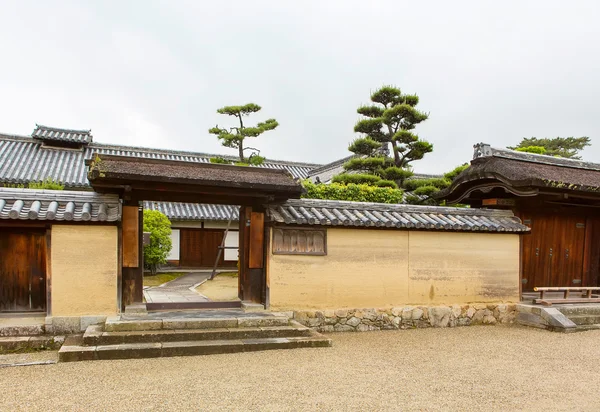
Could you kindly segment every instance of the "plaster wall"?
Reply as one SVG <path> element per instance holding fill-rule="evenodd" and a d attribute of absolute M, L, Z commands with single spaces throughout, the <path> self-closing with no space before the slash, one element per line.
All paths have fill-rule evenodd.
<path fill-rule="evenodd" d="M 519 236 L 506 234 L 427 232 L 391 230 L 331 228 L 327 230 L 327 256 L 287 255 L 274 255 L 270 251 L 268 269 L 271 308 L 276 309 L 328 309 L 351 308 L 383 308 L 409 304 L 429 305 L 434 304 L 454 304 L 478 302 L 517 302 L 519 297 Z"/>
<path fill-rule="evenodd" d="M 114 226 L 68 225 L 53 225 L 51 235 L 51 316 L 114 315 L 118 308 L 117 296 L 118 254 L 118 228 Z"/>

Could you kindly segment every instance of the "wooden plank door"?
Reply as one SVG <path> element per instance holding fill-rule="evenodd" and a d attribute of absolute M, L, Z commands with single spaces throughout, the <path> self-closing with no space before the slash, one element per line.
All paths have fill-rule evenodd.
<path fill-rule="evenodd" d="M 223 239 L 224 231 L 219 229 L 202 229 L 201 234 L 201 266 L 210 267 L 214 266 L 216 259 L 218 255 L 218 251 Z M 222 266 L 224 261 L 224 253 L 222 253 L 217 266 Z"/>
<path fill-rule="evenodd" d="M 554 233 L 554 221 L 553 216 L 522 213 L 522 221 L 531 228 L 531 233 L 526 235 L 522 235 L 522 269 L 523 291 L 532 291 L 534 287 L 543 286 L 550 286 L 546 283 L 550 280 L 553 253 L 551 252 Z"/>
<path fill-rule="evenodd" d="M 190 267 L 212 267 L 217 257 L 218 249 L 221 244 L 224 235 L 224 231 L 220 229 L 180 229 L 180 265 Z M 223 253 L 219 261 L 219 266 L 223 264 L 224 258 Z"/>
<path fill-rule="evenodd" d="M 0 312 L 37 312 L 46 310 L 46 254 L 45 231 L 21 230 L 1 230 L 0 235 Z"/>
<path fill-rule="evenodd" d="M 585 218 L 581 218 L 573 216 L 558 216 L 555 221 L 554 242 L 554 257 L 552 271 L 552 276 L 549 286 L 563 287 L 576 286 L 581 286 L 583 281 L 584 247 L 585 249 Z"/>

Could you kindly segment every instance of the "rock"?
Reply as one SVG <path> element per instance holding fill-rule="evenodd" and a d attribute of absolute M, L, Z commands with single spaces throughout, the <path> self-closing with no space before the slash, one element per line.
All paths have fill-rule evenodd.
<path fill-rule="evenodd" d="M 507 305 L 505 304 L 499 304 L 496 308 L 499 313 L 505 313 L 507 310 Z"/>
<path fill-rule="evenodd" d="M 373 309 L 369 309 L 364 311 L 363 312 L 363 318 L 366 319 L 373 321 L 377 319 L 378 317 L 378 313 Z"/>
<path fill-rule="evenodd" d="M 487 316 L 491 316 L 493 315 L 493 311 L 489 309 L 485 309 L 483 312 L 484 317 Z"/>
<path fill-rule="evenodd" d="M 334 326 L 334 331 L 339 332 L 347 332 L 354 331 L 354 328 L 350 327 L 351 326 L 338 324 Z"/>
<path fill-rule="evenodd" d="M 455 318 L 459 318 L 462 312 L 462 310 L 460 306 L 458 305 L 453 305 L 451 308 L 453 314 Z"/>
<path fill-rule="evenodd" d="M 488 316 L 484 316 L 483 321 L 484 324 L 495 324 L 497 322 L 495 317 L 494 317 L 491 315 L 486 315 Z"/>
<path fill-rule="evenodd" d="M 322 326 L 318 328 L 318 331 L 323 333 L 327 333 L 334 332 L 334 326 L 330 325 L 325 325 L 327 326 Z"/>
<path fill-rule="evenodd" d="M 484 310 L 477 310 L 473 316 L 471 320 L 472 325 L 473 324 L 477 324 L 482 322 L 484 317 Z"/>
<path fill-rule="evenodd" d="M 392 319 L 392 323 L 395 327 L 399 327 L 400 323 L 401 325 L 401 320 L 402 320 L 400 316 L 396 316 Z"/>
<path fill-rule="evenodd" d="M 449 323 L 451 314 L 452 313 L 450 308 L 445 306 L 441 306 L 437 307 L 433 307 L 429 309 L 429 321 L 432 327 L 447 327 Z"/>
<path fill-rule="evenodd" d="M 473 307 L 469 307 L 466 312 L 466 316 L 470 319 L 470 318 L 474 318 L 473 317 L 476 312 L 476 309 Z"/>
<path fill-rule="evenodd" d="M 346 318 L 348 315 L 348 311 L 346 310 L 336 310 L 334 315 L 340 318 Z"/>
<path fill-rule="evenodd" d="M 487 308 L 487 305 L 485 304 L 474 304 L 473 307 L 477 310 L 483 310 Z"/>
<path fill-rule="evenodd" d="M 411 320 L 412 318 L 412 314 L 413 308 L 411 307 L 405 307 L 403 310 L 402 314 L 402 318 L 405 320 Z"/>
<path fill-rule="evenodd" d="M 401 316 L 402 313 L 404 308 L 400 307 L 395 307 L 393 308 L 392 308 L 391 312 L 394 317 L 398 317 Z"/>
<path fill-rule="evenodd" d="M 363 324 L 359 324 L 356 328 L 357 331 L 362 332 L 368 331 L 374 329 L 370 329 L 374 327 L 371 326 L 368 326 Z"/>
<path fill-rule="evenodd" d="M 329 318 L 335 317 L 336 316 L 335 311 L 331 310 L 324 310 L 323 313 L 324 317 Z"/>
<path fill-rule="evenodd" d="M 327 317 L 325 320 L 325 324 L 328 325 L 333 325 L 337 323 L 338 322 L 338 318 L 334 316 L 335 317 Z"/>
<path fill-rule="evenodd" d="M 346 324 L 351 326 L 354 327 L 355 327 L 361 323 L 361 321 L 360 319 L 356 317 L 353 317 L 348 320 L 347 320 Z"/>
<path fill-rule="evenodd" d="M 418 308 L 415 308 L 412 312 L 412 320 L 417 320 L 421 319 L 424 313 L 422 309 Z"/>
<path fill-rule="evenodd" d="M 307 326 L 311 327 L 315 327 L 323 325 L 322 324 L 322 319 L 318 318 L 310 318 L 306 320 L 306 322 Z"/>
<path fill-rule="evenodd" d="M 364 317 L 364 313 L 360 310 L 357 310 L 356 312 L 355 310 L 354 317 L 361 319 Z"/>

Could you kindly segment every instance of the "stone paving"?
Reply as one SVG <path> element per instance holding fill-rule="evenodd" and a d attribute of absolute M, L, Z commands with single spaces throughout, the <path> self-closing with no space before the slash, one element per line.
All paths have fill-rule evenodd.
<path fill-rule="evenodd" d="M 159 286 L 146 288 L 143 293 L 147 303 L 166 303 L 199 302 L 209 302 L 209 299 L 195 291 L 196 286 L 210 277 L 212 271 L 199 271 L 186 274 L 174 280 Z"/>

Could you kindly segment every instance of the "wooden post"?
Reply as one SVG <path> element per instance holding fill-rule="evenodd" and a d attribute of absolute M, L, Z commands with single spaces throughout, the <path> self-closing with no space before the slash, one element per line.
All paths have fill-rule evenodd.
<path fill-rule="evenodd" d="M 123 268 L 122 273 L 122 308 L 133 303 L 139 303 L 143 302 L 143 246 L 142 242 L 143 222 L 143 210 L 139 202 L 132 202 L 123 206 L 122 221 L 122 263 Z"/>

